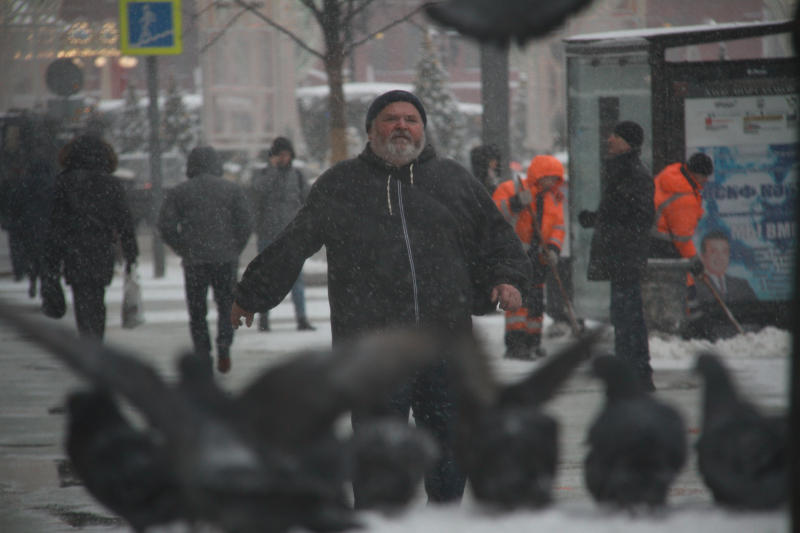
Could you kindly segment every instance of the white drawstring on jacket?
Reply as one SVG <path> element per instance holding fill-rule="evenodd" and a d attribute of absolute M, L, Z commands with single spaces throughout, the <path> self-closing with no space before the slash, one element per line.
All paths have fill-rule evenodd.
<path fill-rule="evenodd" d="M 393 213 L 391 205 L 391 201 L 390 186 L 392 174 L 391 176 L 391 172 L 387 177 L 387 183 L 386 187 L 387 193 L 387 203 L 389 214 L 392 215 Z M 414 185 L 413 162 L 409 165 L 410 181 L 411 185 Z"/>

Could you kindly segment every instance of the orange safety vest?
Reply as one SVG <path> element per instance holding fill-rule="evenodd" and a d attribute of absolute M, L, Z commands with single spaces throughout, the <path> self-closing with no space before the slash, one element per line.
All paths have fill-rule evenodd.
<path fill-rule="evenodd" d="M 513 226 L 525 250 L 529 250 L 536 238 L 536 231 L 534 227 L 534 215 L 540 222 L 540 227 L 543 241 L 542 246 L 551 245 L 560 250 L 565 237 L 564 214 L 563 207 L 564 197 L 560 190 L 560 186 L 564 183 L 562 175 L 557 185 L 542 193 L 537 182 L 544 176 L 532 177 L 530 175 L 524 180 L 517 178 L 501 183 L 493 194 L 493 199 L 501 212 L 509 223 Z M 524 209 L 515 213 L 510 209 L 509 199 L 517 193 L 523 202 Z M 537 202 L 535 197 L 539 194 L 543 194 L 542 211 L 541 217 L 537 216 Z"/>
<path fill-rule="evenodd" d="M 651 232 L 651 237 L 659 241 L 671 243 L 682 258 L 693 258 L 698 254 L 693 241 L 693 237 L 697 226 L 704 213 L 702 205 L 702 186 L 693 180 L 686 169 L 684 163 L 673 163 L 664 168 L 655 178 L 655 188 L 654 201 L 656 222 Z M 686 279 L 689 285 L 694 284 L 690 276 Z"/>

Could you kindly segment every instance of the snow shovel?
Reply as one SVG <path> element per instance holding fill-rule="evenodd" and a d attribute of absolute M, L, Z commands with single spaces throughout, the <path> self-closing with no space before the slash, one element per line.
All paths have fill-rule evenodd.
<path fill-rule="evenodd" d="M 583 331 L 583 320 L 579 321 L 576 317 L 571 301 L 568 296 L 561 280 L 556 266 L 547 261 L 547 262 L 556 281 L 563 301 L 564 301 L 567 314 L 571 329 L 574 336 L 579 337 Z M 544 244 L 544 241 L 538 221 L 530 206 L 527 206 L 533 221 L 533 227 L 538 237 L 540 243 Z"/>
<path fill-rule="evenodd" d="M 743 328 L 733 315 L 728 307 L 722 299 L 705 272 L 702 273 L 702 278 L 704 282 L 708 287 L 714 297 L 730 321 L 735 327 L 740 335 L 744 333 Z"/>

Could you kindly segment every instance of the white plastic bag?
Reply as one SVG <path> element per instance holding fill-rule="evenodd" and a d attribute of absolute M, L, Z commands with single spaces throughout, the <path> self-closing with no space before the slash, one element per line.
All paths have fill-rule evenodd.
<path fill-rule="evenodd" d="M 122 325 L 123 328 L 132 329 L 145 322 L 142 304 L 141 289 L 139 281 L 139 276 L 135 264 L 132 264 L 130 271 L 126 273 L 123 284 L 123 296 L 121 313 Z"/>

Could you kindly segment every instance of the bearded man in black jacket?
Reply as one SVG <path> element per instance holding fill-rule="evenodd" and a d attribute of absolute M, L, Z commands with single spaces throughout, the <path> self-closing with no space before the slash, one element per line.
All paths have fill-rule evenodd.
<path fill-rule="evenodd" d="M 289 291 L 306 258 L 326 245 L 333 344 L 353 339 L 367 332 L 393 327 L 409 327 L 456 335 L 471 332 L 471 315 L 486 313 L 498 305 L 503 309 L 517 309 L 521 304 L 521 290 L 529 284 L 531 266 L 517 239 L 480 182 L 455 161 L 437 157 L 432 146 L 425 143 L 426 114 L 422 102 L 410 92 L 394 90 L 375 98 L 365 117 L 369 143 L 358 157 L 339 163 L 321 175 L 311 189 L 306 203 L 280 235 L 249 264 L 236 290 L 231 319 L 235 327 L 252 324 L 254 314 L 277 306 Z M 434 434 L 443 452 L 439 461 L 426 475 L 425 486 L 430 501 L 443 502 L 461 499 L 466 479 L 454 458 L 452 429 L 457 406 L 444 361 L 422 373 L 386 399 L 383 412 L 353 412 L 354 430 L 376 414 L 395 414 L 406 419 L 412 409 L 416 423 Z M 358 486 L 354 486 L 356 507 L 362 507 Z"/>
<path fill-rule="evenodd" d="M 646 270 L 649 247 L 649 233 L 654 221 L 654 182 L 652 176 L 638 156 L 644 136 L 641 126 L 631 121 L 624 121 L 617 124 L 607 141 L 607 156 L 604 167 L 604 180 L 600 203 L 596 212 L 583 210 L 579 215 L 579 222 L 583 228 L 595 228 L 591 244 L 587 276 L 590 281 L 611 281 L 610 318 L 615 330 L 615 354 L 631 363 L 644 390 L 655 391 L 650 363 L 647 326 L 645 322 L 641 286 L 641 279 Z"/>

